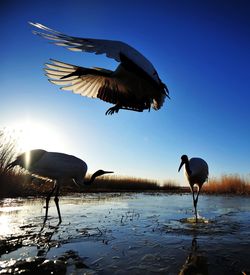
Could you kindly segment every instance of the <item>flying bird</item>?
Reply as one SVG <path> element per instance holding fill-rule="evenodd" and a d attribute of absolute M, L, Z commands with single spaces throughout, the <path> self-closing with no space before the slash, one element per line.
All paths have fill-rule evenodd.
<path fill-rule="evenodd" d="M 78 51 L 99 54 L 106 54 L 106 56 L 120 63 L 114 71 L 96 67 L 90 68 L 82 67 L 51 59 L 50 62 L 45 64 L 45 72 L 50 82 L 60 86 L 62 90 L 68 90 L 86 97 L 97 98 L 115 105 L 107 110 L 106 113 L 112 115 L 122 109 L 141 112 L 152 107 L 153 109 L 158 110 L 162 107 L 166 97 L 169 97 L 169 92 L 167 87 L 161 80 L 156 70 L 150 61 L 146 58 L 138 51 L 129 45 L 120 41 L 77 37 L 69 36 L 38 23 L 28 22 L 34 27 L 39 30 L 33 30 L 33 33 L 49 40 L 56 45 L 64 47 L 72 51 Z"/>
<path fill-rule="evenodd" d="M 10 169 L 17 165 L 27 170 L 32 176 L 40 178 L 40 177 L 49 179 L 54 181 L 54 185 L 53 188 L 48 195 L 46 199 L 46 211 L 44 221 L 44 225 L 47 219 L 49 202 L 51 197 L 55 192 L 55 202 L 58 214 L 60 224 L 62 220 L 59 205 L 59 192 L 60 186 L 63 180 L 68 179 L 72 179 L 74 183 L 81 187 L 85 185 L 90 185 L 95 179 L 97 177 L 107 173 L 112 173 L 114 172 L 100 170 L 96 171 L 91 177 L 89 181 L 83 181 L 87 171 L 87 164 L 82 160 L 74 156 L 62 153 L 52 152 L 48 152 L 39 148 L 34 150 L 26 151 L 17 157 L 16 160 L 7 165 L 7 169 Z"/>
<path fill-rule="evenodd" d="M 179 167 L 178 172 L 180 171 L 183 165 L 185 165 L 185 174 L 190 185 L 193 197 L 193 203 L 195 210 L 196 223 L 198 221 L 197 214 L 197 207 L 198 199 L 202 186 L 208 179 L 209 170 L 208 165 L 204 159 L 200 158 L 194 158 L 188 159 L 188 155 L 182 155 L 181 159 L 181 163 Z M 196 198 L 195 197 L 195 193 L 194 186 L 196 185 L 198 189 L 197 191 Z"/>

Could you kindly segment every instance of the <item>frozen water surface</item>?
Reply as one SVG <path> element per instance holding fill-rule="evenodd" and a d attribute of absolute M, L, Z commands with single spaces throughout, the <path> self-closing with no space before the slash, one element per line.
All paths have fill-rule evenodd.
<path fill-rule="evenodd" d="M 34 270 L 43 274 L 172 274 L 250 274 L 250 197 L 230 196 L 211 196 L 201 195 L 198 205 L 199 223 L 195 223 L 193 211 L 191 194 L 165 194 L 104 193 L 100 194 L 82 194 L 60 198 L 60 205 L 63 223 L 56 227 L 58 220 L 56 209 L 52 199 L 50 204 L 48 221 L 41 232 L 44 212 L 44 200 L 31 198 L 27 199 L 5 199 L 0 201 L 0 250 L 1 254 L 0 267 L 0 274 L 18 273 L 31 274 Z"/>

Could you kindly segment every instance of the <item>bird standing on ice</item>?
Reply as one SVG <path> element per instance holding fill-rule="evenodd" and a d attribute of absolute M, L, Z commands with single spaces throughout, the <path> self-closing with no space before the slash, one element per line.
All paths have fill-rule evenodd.
<path fill-rule="evenodd" d="M 62 46 L 73 51 L 77 51 L 88 52 L 98 54 L 106 54 L 106 56 L 115 60 L 120 63 L 115 71 L 95 67 L 91 68 L 85 68 L 51 59 L 46 65 L 45 71 L 48 78 L 51 83 L 61 86 L 61 90 L 69 90 L 86 97 L 98 98 L 109 103 L 115 104 L 115 106 L 108 109 L 105 113 L 112 115 L 122 109 L 141 112 L 146 109 L 150 110 L 151 107 L 156 110 L 161 108 L 166 97 L 169 97 L 169 92 L 167 87 L 160 79 L 157 72 L 151 62 L 135 49 L 127 44 L 120 41 L 86 38 L 81 38 L 69 36 L 49 28 L 41 24 L 29 22 L 31 25 L 39 29 L 32 32 L 35 34 L 52 41 L 55 45 Z"/>
<path fill-rule="evenodd" d="M 179 167 L 178 172 L 179 172 L 181 168 L 185 163 L 185 174 L 187 178 L 191 188 L 193 197 L 193 203 L 195 210 L 196 223 L 198 221 L 197 214 L 197 206 L 199 194 L 203 184 L 208 180 L 208 176 L 209 172 L 208 165 L 205 160 L 204 160 L 200 158 L 194 158 L 188 159 L 187 155 L 182 155 L 181 159 L 181 163 Z M 195 197 L 194 185 L 196 185 L 198 189 L 197 191 L 196 198 Z"/>
<path fill-rule="evenodd" d="M 38 149 L 25 152 L 17 157 L 16 160 L 9 164 L 8 164 L 7 168 L 10 169 L 15 166 L 18 165 L 26 170 L 35 177 L 41 177 L 53 180 L 54 182 L 54 187 L 48 195 L 46 199 L 46 211 L 44 221 L 44 225 L 46 221 L 48 214 L 48 208 L 50 199 L 55 191 L 55 202 L 59 218 L 59 224 L 62 222 L 59 205 L 59 191 L 62 180 L 68 179 L 72 179 L 75 183 L 81 187 L 84 185 L 90 185 L 95 179 L 97 177 L 107 173 L 112 173 L 114 172 L 100 170 L 96 171 L 91 177 L 89 181 L 83 181 L 87 171 L 87 164 L 82 160 L 74 156 L 65 154 L 64 153 L 48 152 L 44 150 Z"/>

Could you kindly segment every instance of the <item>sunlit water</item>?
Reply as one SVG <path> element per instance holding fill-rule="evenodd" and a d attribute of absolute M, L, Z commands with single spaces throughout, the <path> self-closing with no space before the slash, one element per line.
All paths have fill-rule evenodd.
<path fill-rule="evenodd" d="M 56 209 L 52 199 L 50 206 L 48 222 L 41 232 L 44 213 L 44 199 L 7 199 L 0 201 L 0 239 L 2 244 L 1 249 L 0 274 L 4 274 L 15 267 L 18 272 L 30 262 L 35 262 L 31 269 L 36 265 L 43 266 L 43 270 L 54 268 L 54 274 L 180 274 L 189 274 L 188 271 L 193 270 L 200 274 L 245 274 L 249 274 L 250 268 L 250 198 L 234 196 L 209 196 L 201 195 L 198 205 L 199 221 L 196 225 L 193 212 L 191 195 L 143 194 L 81 194 L 77 196 L 61 197 L 60 204 L 63 222 L 60 226 L 56 227 L 58 220 Z"/>

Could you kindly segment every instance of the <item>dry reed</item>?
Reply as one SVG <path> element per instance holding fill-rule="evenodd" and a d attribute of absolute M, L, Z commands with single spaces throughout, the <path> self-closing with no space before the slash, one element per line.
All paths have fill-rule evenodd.
<path fill-rule="evenodd" d="M 210 194 L 232 194 L 245 195 L 250 194 L 250 180 L 246 178 L 244 178 L 236 174 L 237 175 L 224 175 L 219 178 L 214 178 L 210 179 L 208 183 L 204 184 L 203 188 L 203 192 Z"/>
<path fill-rule="evenodd" d="M 8 171 L 6 168 L 8 163 L 10 163 L 13 159 L 16 153 L 16 141 L 13 137 L 11 133 L 8 132 L 5 128 L 1 128 L 0 131 L 0 197 L 4 197 L 10 195 L 8 194 L 13 194 L 13 196 L 19 195 L 21 191 L 22 193 L 24 188 L 23 183 L 24 185 L 25 181 L 22 175 L 19 174 L 19 170 L 17 169 L 11 170 L 13 171 Z"/>

